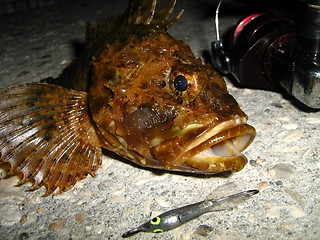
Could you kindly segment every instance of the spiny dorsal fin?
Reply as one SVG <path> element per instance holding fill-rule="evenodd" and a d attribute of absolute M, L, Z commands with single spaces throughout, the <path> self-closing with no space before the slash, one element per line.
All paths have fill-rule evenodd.
<path fill-rule="evenodd" d="M 87 26 L 86 41 L 86 47 L 90 47 L 102 39 L 106 38 L 110 33 L 114 31 L 118 31 L 121 27 L 129 25 L 135 25 L 142 24 L 146 25 L 155 24 L 160 25 L 165 31 L 169 28 L 179 19 L 183 12 L 183 9 L 175 16 L 170 20 L 169 19 L 173 11 L 174 7 L 176 3 L 176 0 L 170 0 L 168 4 L 161 10 L 157 12 L 156 11 L 157 0 L 130 0 L 128 7 L 126 11 L 122 16 L 111 18 L 112 19 L 106 18 L 102 24 L 92 24 L 90 22 Z"/>
<path fill-rule="evenodd" d="M 82 179 L 88 174 L 93 176 L 101 164 L 101 146 L 99 139 L 91 122 L 87 108 L 87 94 L 84 92 L 66 89 L 55 85 L 36 83 L 30 83 L 12 87 L 0 93 L 0 164 L 9 164 L 11 169 L 8 174 L 22 176 L 20 183 L 31 182 L 33 183 L 31 190 L 37 189 L 43 185 L 47 188 L 45 195 L 49 195 L 59 188 L 59 193 L 63 192 L 69 189 L 78 181 Z"/>

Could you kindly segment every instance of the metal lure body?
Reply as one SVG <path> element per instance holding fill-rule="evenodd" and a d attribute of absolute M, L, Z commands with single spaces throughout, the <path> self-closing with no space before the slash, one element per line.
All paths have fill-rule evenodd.
<path fill-rule="evenodd" d="M 147 222 L 138 227 L 124 233 L 121 237 L 129 237 L 139 232 L 148 232 L 159 233 L 171 230 L 176 228 L 187 222 L 200 216 L 206 213 L 214 211 L 219 211 L 233 208 L 234 204 L 237 204 L 241 199 L 245 199 L 253 195 L 257 194 L 260 190 L 249 190 L 218 199 L 206 200 L 185 206 L 171 210 L 161 214 Z"/>

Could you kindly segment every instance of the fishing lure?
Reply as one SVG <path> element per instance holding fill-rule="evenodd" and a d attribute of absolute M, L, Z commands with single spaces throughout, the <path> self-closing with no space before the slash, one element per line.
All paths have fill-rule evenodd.
<path fill-rule="evenodd" d="M 128 231 L 121 236 L 125 238 L 129 237 L 140 232 L 148 232 L 159 233 L 171 230 L 176 228 L 206 213 L 214 211 L 220 211 L 230 209 L 232 209 L 234 204 L 238 204 L 239 200 L 243 200 L 248 198 L 258 193 L 260 191 L 255 189 L 251 190 L 245 191 L 232 195 L 218 199 L 205 200 L 200 202 L 174 209 L 161 214 L 140 226 Z"/>

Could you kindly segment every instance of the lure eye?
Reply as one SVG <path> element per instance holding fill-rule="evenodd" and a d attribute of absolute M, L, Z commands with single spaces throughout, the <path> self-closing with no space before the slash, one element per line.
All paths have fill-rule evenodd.
<path fill-rule="evenodd" d="M 161 218 L 160 217 L 156 217 L 151 220 L 150 221 L 151 224 L 154 225 L 159 225 L 161 222 Z"/>
<path fill-rule="evenodd" d="M 179 75 L 175 77 L 174 81 L 174 85 L 175 89 L 181 92 L 185 91 L 188 87 L 188 82 L 185 76 L 181 75 Z"/>

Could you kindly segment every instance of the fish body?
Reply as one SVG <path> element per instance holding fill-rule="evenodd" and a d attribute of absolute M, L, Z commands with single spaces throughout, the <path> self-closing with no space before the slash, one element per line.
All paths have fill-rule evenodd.
<path fill-rule="evenodd" d="M 48 196 L 58 188 L 60 193 L 69 189 L 88 174 L 94 175 L 101 164 L 102 147 L 140 165 L 155 168 L 176 171 L 211 174 L 223 171 L 240 171 L 246 163 L 246 158 L 241 152 L 251 143 L 255 135 L 255 129 L 246 123 L 247 117 L 239 107 L 236 101 L 228 92 L 223 78 L 208 64 L 204 65 L 201 60 L 195 57 L 187 44 L 174 38 L 167 33 L 167 29 L 177 21 L 182 11 L 170 19 L 176 0 L 170 1 L 167 6 L 160 11 L 156 11 L 156 0 L 139 2 L 131 0 L 127 11 L 122 16 L 107 20 L 99 25 L 88 25 L 85 52 L 72 63 L 54 83 L 31 83 L 11 87 L 0 93 L 0 135 L 1 165 L 9 167 L 9 174 L 21 176 L 21 183 L 31 181 L 33 190 L 45 185 Z"/>

